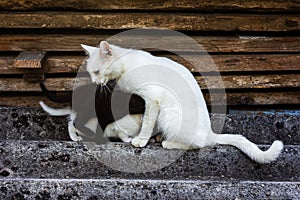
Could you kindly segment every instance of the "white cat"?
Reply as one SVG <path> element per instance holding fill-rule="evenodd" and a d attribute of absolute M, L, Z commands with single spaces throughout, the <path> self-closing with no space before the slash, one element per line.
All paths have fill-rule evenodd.
<path fill-rule="evenodd" d="M 238 148 L 246 154 L 252 159 L 260 163 L 268 163 L 277 159 L 283 147 L 282 141 L 274 141 L 270 148 L 265 151 L 260 150 L 257 146 L 241 135 L 225 134 L 217 134 L 212 131 L 209 115 L 203 95 L 199 86 L 191 73 L 183 66 L 167 58 L 154 56 L 144 51 L 139 50 L 127 49 L 112 45 L 103 40 L 98 48 L 85 45 L 81 46 L 88 52 L 87 69 L 93 82 L 104 85 L 110 80 L 116 79 L 121 90 L 129 93 L 133 93 L 143 97 L 146 103 L 146 107 L 140 132 L 131 142 L 135 147 L 143 147 L 147 144 L 156 124 L 159 131 L 163 132 L 165 140 L 162 143 L 162 147 L 170 149 L 182 149 L 199 148 L 219 144 L 228 145 L 232 145 Z M 160 84 L 159 81 L 167 81 L 169 77 L 171 81 L 167 82 L 173 84 L 173 90 L 178 88 L 179 93 L 173 93 L 165 84 Z M 170 69 L 181 75 L 182 81 L 173 81 Z M 191 92 L 179 91 L 183 84 L 187 85 L 191 88 Z M 184 93 L 179 100 L 180 93 Z M 152 79 L 158 82 L 151 81 Z"/>

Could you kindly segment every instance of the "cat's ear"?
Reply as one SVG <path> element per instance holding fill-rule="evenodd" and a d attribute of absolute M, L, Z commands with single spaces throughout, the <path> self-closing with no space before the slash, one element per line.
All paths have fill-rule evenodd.
<path fill-rule="evenodd" d="M 112 50 L 110 44 L 106 41 L 101 41 L 100 46 L 100 57 L 103 58 L 107 58 L 111 56 L 112 56 Z"/>
<path fill-rule="evenodd" d="M 84 50 L 86 53 L 86 54 L 91 55 L 92 53 L 96 48 L 96 47 L 89 46 L 87 45 L 81 44 L 81 46 Z"/>

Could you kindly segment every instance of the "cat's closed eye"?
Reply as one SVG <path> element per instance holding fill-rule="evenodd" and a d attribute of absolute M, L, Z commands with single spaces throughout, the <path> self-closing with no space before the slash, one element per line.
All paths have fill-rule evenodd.
<path fill-rule="evenodd" d="M 100 73 L 100 71 L 98 70 L 94 72 L 95 75 L 99 75 Z"/>

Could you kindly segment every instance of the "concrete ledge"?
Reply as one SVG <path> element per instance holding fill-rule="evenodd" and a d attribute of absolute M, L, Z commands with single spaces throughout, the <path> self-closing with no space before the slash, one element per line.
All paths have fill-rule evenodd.
<path fill-rule="evenodd" d="M 212 114 L 212 125 L 214 129 L 218 129 L 217 127 L 222 127 L 224 116 L 225 118 L 225 124 L 222 132 L 225 133 L 242 134 L 254 142 L 260 144 L 269 144 L 277 139 L 282 140 L 286 144 L 300 144 L 300 116 L 294 115 L 237 115 L 233 114 L 225 116 L 218 114 Z M 67 129 L 67 121 L 65 117 L 53 117 L 49 116 L 40 109 L 32 108 L 0 107 L 0 120 L 2 124 L 0 128 L 0 140 L 15 140 L 19 139 L 26 140 L 55 140 L 70 141 Z"/>
<path fill-rule="evenodd" d="M 109 143 L 105 145 L 91 145 L 91 143 L 60 142 L 24 141 L 0 141 L 0 148 L 1 157 L 0 164 L 0 170 L 5 169 L 2 173 L 2 178 L 52 178 L 56 179 L 73 178 L 96 179 L 101 178 L 156 179 L 189 180 L 251 180 L 255 181 L 259 180 L 272 181 L 300 181 L 300 145 L 286 146 L 283 152 L 278 160 L 270 164 L 261 165 L 251 160 L 239 150 L 233 147 L 227 146 L 219 146 L 197 150 L 184 151 L 163 149 L 159 144 L 149 145 L 145 148 L 135 148 L 128 144 L 120 143 Z M 269 146 L 261 145 L 262 150 Z M 139 173 L 130 173 L 132 172 L 141 172 Z"/>
<path fill-rule="evenodd" d="M 64 179 L 60 180 L 56 179 L 9 179 L 1 181 L 0 199 L 41 199 L 45 200 L 50 199 L 87 199 L 91 200 L 102 199 L 185 199 L 298 199 L 300 195 L 300 182 L 287 182 L 249 181 L 231 181 L 227 182 L 221 181 L 182 181 L 160 180 L 135 180 L 113 179 Z"/>

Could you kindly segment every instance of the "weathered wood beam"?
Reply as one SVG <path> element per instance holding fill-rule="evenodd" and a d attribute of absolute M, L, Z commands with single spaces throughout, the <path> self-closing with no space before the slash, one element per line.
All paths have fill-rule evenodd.
<path fill-rule="evenodd" d="M 220 76 L 213 76 L 195 77 L 202 89 L 220 89 L 224 88 L 229 89 L 252 89 L 285 88 L 300 88 L 300 74 L 285 74 L 283 75 L 244 75 L 236 76 L 234 75 L 218 77 Z M 40 91 L 39 83 L 33 83 L 27 82 L 20 78 L 0 78 L 0 91 Z M 44 81 L 49 90 L 62 91 L 71 91 L 73 88 L 73 82 L 76 80 L 73 78 L 48 78 Z"/>
<path fill-rule="evenodd" d="M 276 72 L 280 74 L 284 71 L 300 71 L 300 55 L 296 54 L 251 54 L 249 55 L 212 55 L 211 58 L 216 65 L 219 72 L 262 72 L 269 71 Z M 58 55 L 56 56 L 48 56 L 44 63 L 44 67 L 47 73 L 77 73 L 85 58 L 85 56 L 68 56 Z M 217 70 L 209 66 L 205 66 L 201 65 L 201 59 L 206 59 L 206 56 L 196 56 L 192 54 L 185 54 L 196 63 L 196 67 L 186 60 L 180 56 L 163 53 L 156 53 L 156 55 L 161 56 L 167 57 L 186 66 L 191 72 L 214 72 Z M 23 74 L 25 70 L 19 69 L 15 69 L 13 66 L 14 56 L 0 56 L 0 74 Z"/>
<path fill-rule="evenodd" d="M 42 68 L 43 63 L 46 58 L 46 52 L 36 51 L 34 52 L 21 52 L 14 60 L 14 64 L 13 64 L 15 68 L 25 68 L 29 69 L 36 68 Z"/>
<path fill-rule="evenodd" d="M 217 53 L 240 52 L 300 52 L 300 37 L 295 36 L 283 37 L 253 36 L 190 36 L 196 42 L 202 46 L 204 50 L 210 53 L 219 52 Z M 39 34 L 23 35 L 0 35 L 0 51 L 28 51 L 32 50 L 49 51 L 82 51 L 80 44 L 85 44 L 95 46 L 99 44 L 103 40 L 107 40 L 111 35 L 91 34 L 93 35 L 48 35 L 50 34 L 43 35 Z M 164 36 L 163 40 L 159 40 L 156 47 L 158 48 L 161 46 L 167 47 L 172 51 L 190 52 L 201 51 L 198 45 L 186 45 L 186 41 L 182 38 L 171 36 Z M 151 37 L 136 35 L 129 35 L 125 37 L 119 37 L 116 39 L 110 39 L 109 41 L 117 45 L 121 45 L 122 47 L 143 48 L 154 44 Z M 152 51 L 156 51 L 160 49 L 152 49 Z M 156 38 L 160 38 L 159 34 Z"/>
<path fill-rule="evenodd" d="M 257 89 L 280 88 L 288 88 L 286 87 L 299 88 L 300 86 L 300 74 L 284 74 L 282 75 L 243 75 L 235 76 L 237 75 L 229 76 L 223 76 L 221 77 L 217 76 L 213 76 L 195 77 L 202 89 L 220 89 L 224 88 L 229 89 Z"/>
<path fill-rule="evenodd" d="M 197 14 L 175 13 L 149 13 L 145 12 L 137 13 L 101 13 L 97 14 L 89 13 L 63 12 L 45 12 L 33 13 L 0 13 L 0 28 L 47 28 L 51 29 L 55 28 L 74 29 L 109 29 L 120 30 L 149 27 L 166 28 L 174 30 L 195 31 L 270 31 L 275 32 L 296 31 L 300 31 L 300 19 L 298 15 L 275 15 L 239 14 Z"/>
<path fill-rule="evenodd" d="M 145 0 L 141 1 L 133 0 L 112 0 L 108 1 L 102 0 L 68 0 L 60 1 L 38 0 L 25 1 L 15 0 L 0 0 L 0 9 L 7 10 L 25 10 L 54 9 L 52 8 L 61 9 L 90 10 L 133 10 L 157 10 L 155 9 L 164 10 L 209 10 L 207 11 L 216 10 L 228 10 L 233 11 L 237 10 L 252 11 L 300 11 L 299 1 L 295 0 L 283 1 L 255 0 L 242 1 L 240 0 L 225 0 L 227 1 L 219 0 L 215 1 L 207 0 L 196 1 L 192 0 L 183 0 L 179 1 L 167 0 Z"/>

